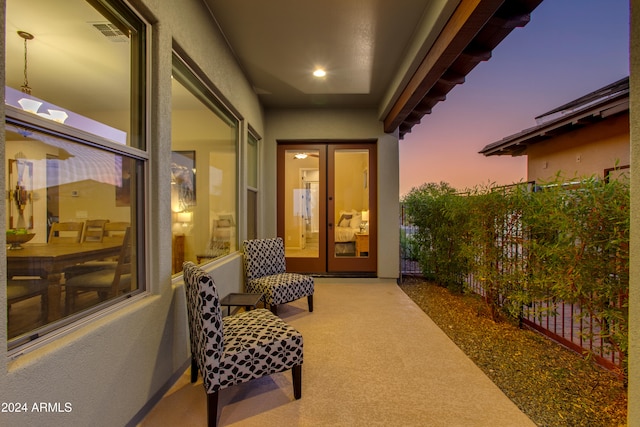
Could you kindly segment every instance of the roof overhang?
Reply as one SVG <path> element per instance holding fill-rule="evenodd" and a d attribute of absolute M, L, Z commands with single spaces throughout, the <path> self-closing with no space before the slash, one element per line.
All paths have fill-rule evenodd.
<path fill-rule="evenodd" d="M 514 29 L 526 25 L 530 19 L 530 14 L 543 0 L 462 0 L 411 78 L 397 98 L 383 120 L 385 132 L 393 132 L 398 128 L 400 138 L 410 131 L 414 125 L 419 124 L 423 116 L 430 113 L 436 104 L 446 99 L 446 94 L 457 85 L 464 83 L 465 77 L 478 63 L 490 59 L 492 50 Z"/>
<path fill-rule="evenodd" d="M 629 94 L 628 90 L 615 96 L 594 104 L 587 108 L 563 115 L 556 119 L 527 129 L 485 146 L 479 153 L 486 156 L 503 155 L 519 156 L 525 154 L 526 149 L 532 145 L 559 135 L 570 132 L 589 125 L 629 111 Z"/>

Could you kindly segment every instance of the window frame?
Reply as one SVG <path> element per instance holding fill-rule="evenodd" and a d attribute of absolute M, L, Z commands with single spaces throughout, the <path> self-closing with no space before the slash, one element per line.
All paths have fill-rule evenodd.
<path fill-rule="evenodd" d="M 240 202 L 242 195 L 242 184 L 241 177 L 244 170 L 242 159 L 241 143 L 242 144 L 241 132 L 243 117 L 232 106 L 217 89 L 215 85 L 207 78 L 205 73 L 194 63 L 178 45 L 174 43 L 172 54 L 172 77 L 224 123 L 233 129 L 235 140 L 235 169 L 234 208 L 236 229 L 235 238 L 236 249 L 224 255 L 213 258 L 206 258 L 214 262 L 240 251 L 240 236 L 238 231 L 242 229 L 240 218 L 242 212 L 240 208 Z M 174 277 L 182 274 L 181 270 L 174 273 Z M 209 224 L 212 218 L 208 218 Z M 172 250 L 172 259 L 174 255 Z"/>
<path fill-rule="evenodd" d="M 151 24 L 146 20 L 125 0 L 86 0 L 92 7 L 136 32 L 136 43 L 132 42 L 130 53 L 131 92 L 129 113 L 130 127 L 127 143 L 121 144 L 81 129 L 61 124 L 22 110 L 10 105 L 4 104 L 5 119 L 3 126 L 11 125 L 21 127 L 68 141 L 126 157 L 136 162 L 136 186 L 135 209 L 132 215 L 132 224 L 135 224 L 136 289 L 54 321 L 48 322 L 12 339 L 7 338 L 7 349 L 10 355 L 20 354 L 27 349 L 39 346 L 74 328 L 80 322 L 90 322 L 119 307 L 121 303 L 135 296 L 147 294 L 147 228 L 145 219 L 150 195 L 149 175 L 150 171 L 149 136 L 150 113 L 148 108 L 151 94 L 148 85 L 151 73 Z M 6 255 L 4 261 L 8 262 Z"/>

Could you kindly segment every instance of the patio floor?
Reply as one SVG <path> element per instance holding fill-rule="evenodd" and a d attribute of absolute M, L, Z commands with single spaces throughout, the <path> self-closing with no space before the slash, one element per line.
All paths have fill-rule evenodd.
<path fill-rule="evenodd" d="M 535 426 L 531 422 L 400 289 L 393 280 L 365 279 L 323 279 L 316 279 L 313 314 L 307 311 L 306 298 L 279 307 L 279 315 L 304 335 L 304 359 L 302 379 L 302 399 L 294 401 L 290 372 L 259 379 L 223 390 L 220 394 L 219 426 L 232 426 Z M 140 425 L 144 427 L 167 426 L 206 426 L 206 398 L 201 378 L 192 386 L 188 369 Z"/>

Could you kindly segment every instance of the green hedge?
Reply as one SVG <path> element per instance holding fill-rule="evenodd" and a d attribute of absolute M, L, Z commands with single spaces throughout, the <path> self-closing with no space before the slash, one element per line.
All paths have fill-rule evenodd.
<path fill-rule="evenodd" d="M 506 187 L 476 188 L 461 195 L 446 183 L 429 183 L 413 190 L 403 199 L 408 217 L 419 228 L 415 238 L 419 248 L 419 262 L 425 277 L 454 290 L 462 290 L 469 279 L 481 283 L 486 303 L 495 319 L 505 316 L 518 319 L 525 308 L 537 316 L 552 315 L 553 306 L 533 303 L 561 301 L 580 304 L 583 316 L 589 316 L 597 322 L 600 328 L 598 335 L 615 351 L 627 354 L 629 242 L 629 186 L 623 181 L 605 182 L 595 178 L 583 179 L 570 185 L 559 175 L 555 181 L 536 186 L 522 184 Z M 586 336 L 594 331 L 583 331 Z"/>

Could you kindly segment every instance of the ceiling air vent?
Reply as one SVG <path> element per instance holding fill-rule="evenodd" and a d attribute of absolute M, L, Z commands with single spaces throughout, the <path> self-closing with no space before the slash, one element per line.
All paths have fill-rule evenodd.
<path fill-rule="evenodd" d="M 123 33 L 119 28 L 112 24 L 108 22 L 93 22 L 89 24 L 99 31 L 106 37 L 113 42 L 128 42 L 129 40 L 128 36 Z"/>

